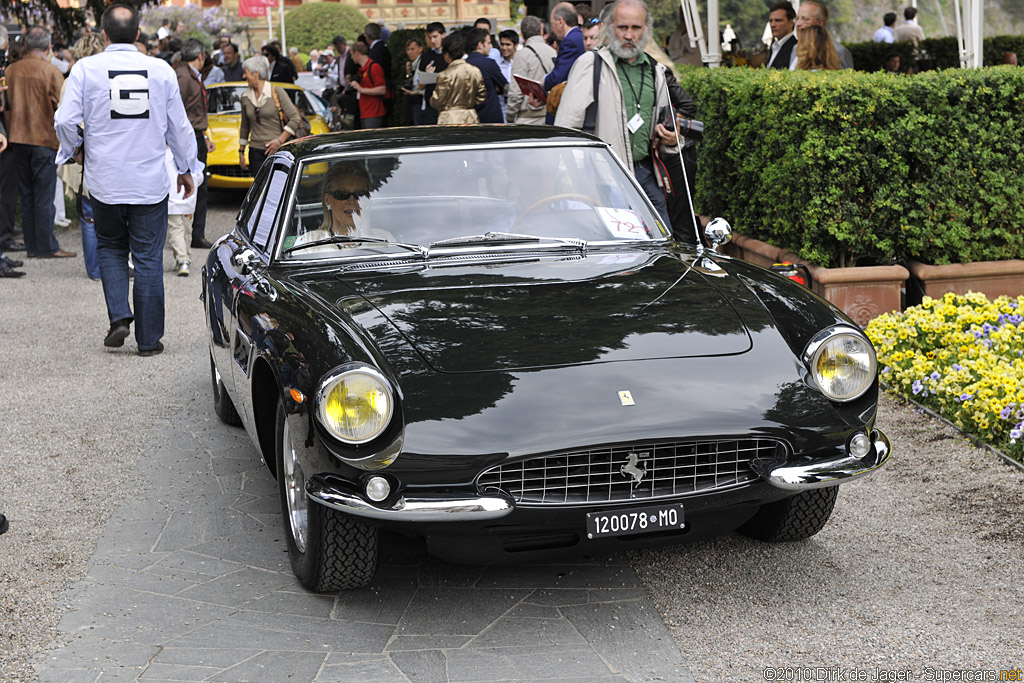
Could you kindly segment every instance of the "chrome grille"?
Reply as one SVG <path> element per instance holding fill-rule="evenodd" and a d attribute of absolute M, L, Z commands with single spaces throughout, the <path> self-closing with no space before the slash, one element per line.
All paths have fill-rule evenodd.
<path fill-rule="evenodd" d="M 780 442 L 767 439 L 721 439 L 713 440 L 628 444 L 564 452 L 506 464 L 488 469 L 478 477 L 480 488 L 497 487 L 511 495 L 518 504 L 554 505 L 648 499 L 696 494 L 732 487 L 759 479 L 750 466 L 753 461 L 759 459 L 773 460 L 782 456 L 784 447 Z"/>
<path fill-rule="evenodd" d="M 231 177 L 244 178 L 253 179 L 253 174 L 252 169 L 243 170 L 239 165 L 212 165 L 207 168 L 209 174 Z"/>

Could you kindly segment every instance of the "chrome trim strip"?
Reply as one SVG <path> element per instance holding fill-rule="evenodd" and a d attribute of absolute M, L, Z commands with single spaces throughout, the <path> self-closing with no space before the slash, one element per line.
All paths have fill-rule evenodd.
<path fill-rule="evenodd" d="M 515 504 L 511 499 L 496 492 L 492 495 L 460 498 L 446 497 L 401 497 L 388 508 L 379 507 L 364 500 L 358 495 L 346 490 L 350 488 L 346 483 L 331 475 L 317 474 L 306 481 L 306 492 L 311 500 L 344 513 L 377 520 L 395 522 L 445 522 L 491 520 L 505 516 L 514 510 Z"/>
<path fill-rule="evenodd" d="M 874 452 L 865 458 L 856 458 L 852 456 L 821 462 L 791 466 L 785 466 L 763 471 L 755 463 L 755 468 L 769 484 L 782 489 L 796 491 L 833 486 L 873 473 L 885 465 L 891 454 L 891 444 L 887 436 L 878 429 L 870 433 Z"/>

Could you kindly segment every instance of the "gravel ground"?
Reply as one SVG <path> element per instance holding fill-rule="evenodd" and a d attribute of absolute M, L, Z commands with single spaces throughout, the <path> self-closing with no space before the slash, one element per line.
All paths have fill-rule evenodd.
<path fill-rule="evenodd" d="M 6 683 L 36 679 L 29 659 L 57 642 L 55 628 L 65 607 L 64 592 L 84 575 L 97 540 L 113 510 L 130 493 L 131 469 L 152 448 L 139 438 L 168 405 L 161 393 L 183 373 L 208 372 L 208 368 L 183 367 L 186 349 L 203 341 L 203 315 L 198 299 L 201 288 L 199 270 L 204 254 L 193 252 L 193 276 L 181 279 L 172 273 L 173 259 L 169 250 L 165 251 L 166 318 L 163 354 L 145 359 L 135 355 L 134 329 L 121 349 L 109 350 L 101 345 L 109 325 L 100 283 L 87 279 L 81 254 L 80 233 L 74 229 L 57 234 L 62 247 L 79 253 L 75 259 L 29 260 L 22 251 L 10 255 L 25 261 L 26 278 L 0 280 L 0 383 L 4 394 L 0 414 L 3 454 L 0 458 L 0 510 L 10 518 L 10 530 L 0 538 L 0 679 Z M 231 225 L 241 194 L 213 193 L 207 236 L 222 234 Z"/>
<path fill-rule="evenodd" d="M 766 545 L 732 535 L 711 542 L 634 554 L 633 563 L 699 681 L 762 681 L 764 666 L 831 666 L 923 670 L 927 668 L 997 669 L 1024 666 L 1024 523 L 1024 476 L 973 447 L 944 425 L 884 399 L 879 424 L 893 439 L 895 453 L 889 466 L 868 480 L 844 486 L 832 521 L 817 537 L 798 544 Z M 187 349 L 203 341 L 198 266 L 203 257 L 194 254 L 195 276 L 186 279 L 167 274 L 166 351 L 160 356 L 139 359 L 132 336 L 121 350 L 107 351 L 100 344 L 108 326 L 100 285 L 86 279 L 82 259 L 27 261 L 28 277 L 0 282 L 0 367 L 5 396 L 1 410 L 4 453 L 0 463 L 0 510 L 10 516 L 11 530 L 0 538 L 0 681 L 34 681 L 30 657 L 53 646 L 68 587 L 83 577 L 96 541 L 113 509 L 131 492 L 132 465 L 152 449 L 140 437 L 168 405 L 162 392 L 183 374 L 208 371 L 182 364 Z M 230 226 L 240 195 L 213 193 L 208 235 L 220 234 Z M 62 247 L 81 252 L 76 231 L 60 235 Z"/>
<path fill-rule="evenodd" d="M 892 438 L 894 453 L 887 467 L 864 480 L 842 486 L 834 515 L 821 533 L 804 542 L 770 545 L 733 535 L 693 545 L 635 553 L 632 563 L 687 659 L 697 682 L 788 680 L 775 670 L 765 677 L 765 667 L 837 667 L 868 672 L 869 680 L 885 680 L 885 672 L 908 670 L 926 680 L 958 675 L 927 671 L 994 671 L 1024 668 L 1024 476 L 991 453 L 971 446 L 949 426 L 885 397 L 881 403 L 878 425 Z M 801 680 L 852 680 L 856 678 L 805 678 Z"/>

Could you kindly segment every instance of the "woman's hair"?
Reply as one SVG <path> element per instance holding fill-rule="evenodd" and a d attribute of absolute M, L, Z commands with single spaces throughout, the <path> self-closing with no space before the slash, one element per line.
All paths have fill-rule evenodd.
<path fill-rule="evenodd" d="M 335 180 L 341 177 L 352 176 L 358 177 L 364 179 L 369 189 L 371 182 L 370 175 L 362 163 L 356 162 L 342 162 L 336 164 L 329 169 L 322 182 L 322 194 L 325 194 Z"/>
<path fill-rule="evenodd" d="M 460 59 L 466 52 L 466 41 L 462 31 L 455 31 L 446 36 L 443 40 L 442 45 L 442 51 L 450 56 L 453 60 Z"/>
<path fill-rule="evenodd" d="M 70 53 L 75 60 L 79 60 L 85 57 L 101 53 L 105 50 L 105 39 L 99 34 L 90 32 L 83 35 L 70 49 Z"/>
<path fill-rule="evenodd" d="M 813 25 L 797 31 L 797 43 L 796 50 L 797 62 L 796 69 L 801 70 L 839 70 L 841 67 L 839 59 L 830 35 L 825 28 L 819 25 Z"/>
<path fill-rule="evenodd" d="M 279 49 L 272 43 L 268 43 L 262 47 L 261 51 L 265 51 L 271 55 L 275 61 L 280 58 L 281 54 Z"/>
<path fill-rule="evenodd" d="M 243 69 L 258 74 L 261 80 L 267 80 L 269 77 L 269 61 L 261 55 L 246 58 L 242 64 Z"/>

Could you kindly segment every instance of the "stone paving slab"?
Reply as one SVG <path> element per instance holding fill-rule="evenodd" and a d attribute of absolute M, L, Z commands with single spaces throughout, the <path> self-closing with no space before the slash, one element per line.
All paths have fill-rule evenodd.
<path fill-rule="evenodd" d="M 40 681 L 65 683 L 123 681 L 284 681 L 384 683 L 527 681 L 598 683 L 606 681 L 693 681 L 683 657 L 624 557 L 528 565 L 484 566 L 455 565 L 428 557 L 419 545 L 387 536 L 379 573 L 373 586 L 334 595 L 317 595 L 304 590 L 291 573 L 274 481 L 242 430 L 221 425 L 213 415 L 206 374 L 205 347 L 198 342 L 191 352 L 196 370 L 168 390 L 169 413 L 146 437 L 153 453 L 139 462 L 135 497 L 122 503 L 100 538 L 87 575 L 67 594 L 70 607 L 58 625 L 65 645 L 39 656 L 35 661 Z"/>

